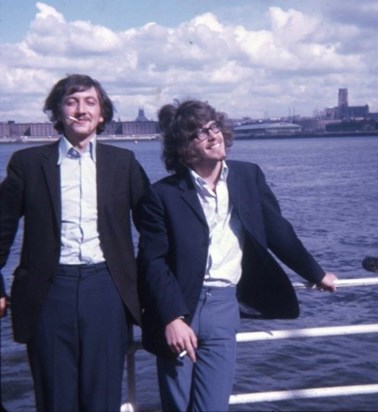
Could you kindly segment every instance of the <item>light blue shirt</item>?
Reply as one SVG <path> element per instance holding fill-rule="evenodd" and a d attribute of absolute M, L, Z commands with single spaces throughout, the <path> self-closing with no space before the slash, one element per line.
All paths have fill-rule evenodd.
<path fill-rule="evenodd" d="M 244 235 L 241 223 L 229 199 L 227 184 L 228 168 L 225 162 L 223 162 L 220 178 L 216 186 L 215 191 L 211 190 L 205 180 L 194 171 L 190 170 L 191 175 L 197 192 L 198 197 L 204 212 L 210 232 L 209 245 L 206 267 L 204 284 L 207 286 L 214 286 L 218 287 L 235 285 L 239 282 L 241 275 L 242 252 L 244 243 Z"/>
<path fill-rule="evenodd" d="M 61 243 L 60 264 L 91 264 L 103 262 L 104 258 L 100 245 L 99 235 L 97 227 L 97 191 L 96 168 L 96 140 L 95 138 L 89 143 L 88 148 L 85 152 L 81 153 L 72 147 L 68 140 L 62 135 L 59 145 L 59 155 L 58 164 L 60 168 L 61 204 L 62 208 L 61 235 Z"/>

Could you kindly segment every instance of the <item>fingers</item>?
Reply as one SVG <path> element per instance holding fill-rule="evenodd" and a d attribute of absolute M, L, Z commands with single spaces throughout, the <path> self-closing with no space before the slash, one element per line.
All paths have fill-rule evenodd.
<path fill-rule="evenodd" d="M 7 301 L 6 297 L 2 297 L 4 298 L 0 298 L 0 317 L 2 317 L 6 316 L 7 302 Z"/>
<path fill-rule="evenodd" d="M 196 361 L 196 357 L 197 339 L 192 330 L 188 326 L 188 331 L 184 336 L 174 343 L 170 345 L 172 351 L 181 359 L 187 356 L 194 362 Z"/>
<path fill-rule="evenodd" d="M 196 361 L 195 350 L 197 347 L 197 338 L 193 330 L 187 325 L 183 319 L 179 318 L 171 322 L 166 326 L 165 332 L 166 340 L 172 351 L 174 353 L 180 357 L 188 356 L 194 362 Z"/>
<path fill-rule="evenodd" d="M 327 271 L 325 275 L 319 284 L 317 286 L 319 290 L 322 290 L 331 292 L 335 292 L 336 290 L 336 282 L 338 278 L 337 277 L 335 274 L 328 272 Z"/>
<path fill-rule="evenodd" d="M 197 342 L 197 338 L 195 334 L 191 328 L 190 327 L 189 334 L 189 342 L 185 342 L 185 351 L 189 357 L 192 361 L 192 362 L 196 362 L 196 356 Z"/>

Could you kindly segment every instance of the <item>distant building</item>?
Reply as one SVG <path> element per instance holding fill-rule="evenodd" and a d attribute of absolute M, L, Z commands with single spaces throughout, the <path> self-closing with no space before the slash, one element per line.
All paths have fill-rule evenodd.
<path fill-rule="evenodd" d="M 326 132 L 331 133 L 368 133 L 372 132 L 375 133 L 378 131 L 377 122 L 373 119 L 364 119 L 362 120 L 343 120 L 339 122 L 329 123 L 325 126 Z"/>
<path fill-rule="evenodd" d="M 256 137 L 267 137 L 278 136 L 293 135 L 298 134 L 302 131 L 302 127 L 297 124 L 286 122 L 271 122 L 268 121 L 264 122 L 257 122 L 244 124 L 237 126 L 233 128 L 235 139 L 250 139 Z"/>
<path fill-rule="evenodd" d="M 10 137 L 10 131 L 9 122 L 5 123 L 0 123 L 0 138 Z"/>
<path fill-rule="evenodd" d="M 55 129 L 53 124 L 51 123 L 31 123 L 30 126 L 30 133 L 28 136 L 50 137 L 54 137 L 54 138 L 58 137 L 58 133 Z"/>
<path fill-rule="evenodd" d="M 322 124 L 321 120 L 315 117 L 299 117 L 294 120 L 293 119 L 293 123 L 300 125 L 302 127 L 302 131 L 307 132 L 313 132 L 315 131 L 320 132 L 324 130 L 324 126 Z"/>
<path fill-rule="evenodd" d="M 349 106 L 348 99 L 348 89 L 343 88 L 338 90 L 338 106 L 333 108 L 329 108 L 325 110 L 325 115 L 323 121 L 324 131 L 328 133 L 350 133 L 354 134 L 367 133 L 376 133 L 377 129 L 377 121 L 378 115 L 375 113 L 370 113 L 368 105 L 360 106 Z"/>
<path fill-rule="evenodd" d="M 122 134 L 122 126 L 121 122 L 115 121 L 113 121 L 106 125 L 105 131 L 104 129 L 103 135 L 108 135 L 110 136 Z"/>
<path fill-rule="evenodd" d="M 138 111 L 138 115 L 136 119 L 135 118 L 135 122 L 147 122 L 149 121 L 145 115 L 144 113 L 144 109 L 142 108 L 141 107 Z"/>
<path fill-rule="evenodd" d="M 158 122 L 150 120 L 145 116 L 143 109 L 139 109 L 137 118 L 133 121 L 113 121 L 107 125 L 105 130 L 102 136 L 137 136 L 156 135 L 158 132 Z M 17 123 L 13 121 L 9 121 L 7 122 L 0 122 L 0 138 L 13 138 L 18 139 L 23 137 L 46 138 L 56 139 L 58 134 L 54 127 L 53 123 Z"/>
<path fill-rule="evenodd" d="M 138 109 L 138 115 L 134 121 L 121 122 L 122 128 L 122 134 L 130 136 L 147 135 L 154 135 L 158 133 L 158 122 L 149 120 L 145 115 L 143 107 Z"/>
<path fill-rule="evenodd" d="M 122 128 L 122 135 L 132 136 L 143 135 L 153 135 L 157 134 L 158 130 L 158 125 L 156 121 L 153 121 L 147 120 L 145 121 L 137 121 L 121 122 Z"/>
<path fill-rule="evenodd" d="M 338 92 L 338 106 L 331 108 L 325 108 L 325 119 L 334 120 L 340 120 L 361 119 L 365 119 L 369 118 L 369 107 L 367 104 L 363 106 L 349 106 L 348 99 L 348 89 L 344 88 L 340 88 Z"/>
<path fill-rule="evenodd" d="M 347 107 L 349 106 L 348 101 L 348 89 L 344 88 L 340 88 L 338 92 L 338 107 Z"/>
<path fill-rule="evenodd" d="M 35 136 L 40 137 L 57 137 L 58 135 L 57 131 L 54 128 L 52 123 L 17 123 L 13 121 L 9 121 L 5 123 L 0 123 L 0 137 L 31 137 Z"/>

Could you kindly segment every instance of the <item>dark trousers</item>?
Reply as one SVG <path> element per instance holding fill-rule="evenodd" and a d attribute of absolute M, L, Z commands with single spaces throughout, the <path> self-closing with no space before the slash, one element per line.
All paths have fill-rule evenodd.
<path fill-rule="evenodd" d="M 182 359 L 157 357 L 158 374 L 162 408 L 166 412 L 220 412 L 228 410 L 229 398 L 232 391 L 236 358 L 236 334 L 239 328 L 240 322 L 239 310 L 234 287 L 212 288 L 204 287 L 191 325 L 198 338 L 198 347 L 196 351 L 197 362 L 193 364 L 187 355 Z"/>
<path fill-rule="evenodd" d="M 37 410 L 41 412 L 85 412 L 119 412 L 121 404 L 122 380 L 127 342 L 127 318 L 126 311 L 105 263 L 92 265 L 60 265 L 54 278 L 36 328 L 36 332 L 28 345 L 28 354 L 35 387 Z"/>

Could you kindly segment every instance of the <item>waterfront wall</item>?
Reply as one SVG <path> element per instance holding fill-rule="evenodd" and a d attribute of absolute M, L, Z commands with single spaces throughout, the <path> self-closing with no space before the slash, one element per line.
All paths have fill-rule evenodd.
<path fill-rule="evenodd" d="M 52 123 L 16 123 L 12 121 L 0 123 L 0 140 L 32 138 L 55 139 L 59 136 Z M 148 121 L 114 121 L 108 124 L 103 134 L 110 136 L 123 136 L 138 137 L 146 135 L 155 135 L 159 133 L 158 123 L 155 121 L 146 120 Z"/>

